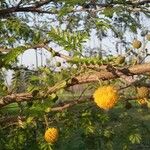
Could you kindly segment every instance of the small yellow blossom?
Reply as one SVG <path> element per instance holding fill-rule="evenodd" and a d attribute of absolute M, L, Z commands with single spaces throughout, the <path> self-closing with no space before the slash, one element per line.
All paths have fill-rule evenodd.
<path fill-rule="evenodd" d="M 105 110 L 109 110 L 110 109 L 117 103 L 118 99 L 118 93 L 116 89 L 112 86 L 102 86 L 104 87 L 100 87 L 94 92 L 93 96 L 94 98 L 94 102 L 101 108 Z"/>
<path fill-rule="evenodd" d="M 58 137 L 58 129 L 56 128 L 48 128 L 45 133 L 44 137 L 47 142 L 49 143 L 53 143 L 57 141 Z"/>

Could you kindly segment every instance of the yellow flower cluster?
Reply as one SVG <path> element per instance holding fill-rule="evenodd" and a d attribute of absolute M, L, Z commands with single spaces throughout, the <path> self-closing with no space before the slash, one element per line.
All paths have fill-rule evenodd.
<path fill-rule="evenodd" d="M 45 133 L 44 137 L 47 142 L 49 143 L 53 143 L 57 141 L 58 137 L 58 129 L 54 128 L 48 128 Z"/>
<path fill-rule="evenodd" d="M 99 87 L 94 93 L 93 95 L 95 103 L 101 108 L 105 110 L 109 110 L 110 109 L 117 103 L 118 99 L 118 93 L 116 89 L 112 86 L 102 86 L 104 87 Z"/>

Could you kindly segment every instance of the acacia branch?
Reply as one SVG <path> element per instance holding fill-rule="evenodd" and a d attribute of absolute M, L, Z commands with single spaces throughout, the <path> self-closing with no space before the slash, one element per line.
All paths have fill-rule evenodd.
<path fill-rule="evenodd" d="M 0 52 L 5 53 L 5 52 L 8 54 L 2 54 L 3 59 L 0 60 L 0 68 L 4 67 L 9 64 L 6 62 L 5 61 L 5 56 L 6 58 L 9 54 L 9 52 L 14 51 L 19 49 L 23 51 L 25 51 L 29 49 L 32 49 L 43 48 L 45 44 L 49 42 L 50 41 L 45 41 L 47 42 L 40 43 L 33 45 L 29 45 L 19 46 L 14 48 L 10 48 L 0 47 Z"/>
<path fill-rule="evenodd" d="M 81 99 L 74 100 L 68 103 L 64 104 L 62 104 L 59 106 L 54 107 L 50 109 L 50 113 L 51 112 L 63 111 L 63 110 L 74 106 L 81 103 L 85 103 L 88 99 L 89 102 L 89 100 L 93 100 L 92 96 L 88 96 L 84 97 L 79 98 Z"/>
<path fill-rule="evenodd" d="M 121 77 L 125 75 L 127 76 L 131 76 L 136 75 L 143 74 L 147 72 L 150 72 L 150 63 L 144 63 L 146 64 L 141 64 L 132 66 L 128 68 L 126 68 L 118 69 L 119 72 L 115 73 L 111 71 L 109 71 L 107 70 L 108 66 L 103 66 L 104 70 L 102 70 L 98 72 L 99 71 L 94 71 L 88 72 L 83 75 L 82 75 L 72 78 L 72 83 L 76 84 L 80 84 L 85 83 L 98 81 L 98 79 L 107 80 Z"/>
<path fill-rule="evenodd" d="M 21 12 L 29 12 L 37 13 L 41 13 L 45 14 L 43 13 L 48 14 L 56 14 L 56 13 L 44 10 L 37 8 L 33 6 L 34 7 L 12 7 L 4 9 L 1 9 L 0 11 L 0 15 L 4 15 L 12 13 Z"/>
<path fill-rule="evenodd" d="M 35 4 L 35 7 L 38 8 L 44 5 L 46 5 L 53 1 L 54 0 L 42 0 L 44 1 L 40 1 Z"/>
<path fill-rule="evenodd" d="M 5 9 L 1 9 L 0 11 L 0 15 L 4 15 L 12 13 L 23 12 L 41 13 L 44 14 L 56 14 L 59 12 L 57 11 L 53 12 L 51 11 L 43 10 L 45 9 L 40 7 L 47 5 L 51 2 L 53 2 L 53 0 L 46 0 L 41 2 L 35 3 L 33 3 L 32 6 L 20 7 L 21 0 L 19 4 L 19 5 L 12 7 L 10 7 Z M 129 1 L 122 3 L 124 2 L 113 2 L 113 1 L 110 3 L 104 3 L 106 4 L 100 3 L 95 3 L 94 5 L 98 6 L 100 11 L 102 9 L 100 8 L 110 7 L 114 7 L 118 5 L 126 5 L 131 7 L 138 8 L 138 7 L 146 4 L 150 4 L 150 1 L 149 0 L 145 0 L 143 1 L 139 1 L 135 2 Z M 90 9 L 84 9 L 84 6 L 83 9 L 70 11 L 72 12 L 85 11 Z M 88 5 L 90 5 L 89 3 Z M 91 5 L 93 5 L 92 3 Z"/>
<path fill-rule="evenodd" d="M 24 47 L 27 49 L 25 50 L 31 49 L 42 48 L 46 45 L 45 44 L 49 43 L 49 41 L 45 41 L 45 42 L 32 45 L 33 44 L 29 45 L 21 46 L 20 47 Z M 18 48 L 20 46 L 14 48 L 10 48 L 0 47 L 0 52 L 3 52 L 1 53 L 6 52 L 7 53 L 15 49 L 16 48 Z"/>
<path fill-rule="evenodd" d="M 41 100 L 46 97 L 46 96 L 55 92 L 63 88 L 69 87 L 74 85 L 76 84 L 80 84 L 84 83 L 93 82 L 97 81 L 99 79 L 103 80 L 107 80 L 116 78 L 120 78 L 123 75 L 130 76 L 142 74 L 149 72 L 150 72 L 150 63 L 145 63 L 147 64 L 141 64 L 133 66 L 132 67 L 119 69 L 119 71 L 117 75 L 112 72 L 107 70 L 107 67 L 109 66 L 105 66 L 105 70 L 99 71 L 100 72 L 94 71 L 92 71 L 88 73 L 85 73 L 76 77 L 72 78 L 72 80 L 68 82 L 67 81 L 63 81 L 54 85 L 53 87 L 49 87 L 47 91 L 41 91 L 41 93 L 37 99 Z M 16 102 L 30 101 L 34 100 L 34 95 L 31 93 L 20 93 L 16 94 L 13 94 L 5 96 L 0 99 L 0 108 L 1 108 L 9 104 Z M 46 94 L 43 94 L 44 93 Z"/>
<path fill-rule="evenodd" d="M 0 99 L 0 107 L 6 106 L 7 105 L 11 103 L 17 102 L 21 102 L 31 100 L 33 97 L 31 93 L 17 93 L 19 94 L 14 94 L 8 95 Z"/>
<path fill-rule="evenodd" d="M 2 125 L 3 124 L 10 123 L 15 123 L 19 121 L 19 120 L 24 121 L 25 121 L 25 117 L 23 116 L 11 116 L 7 117 L 4 117 L 0 119 L 0 124 Z M 15 124 L 13 124 L 13 125 L 14 125 Z"/>
<path fill-rule="evenodd" d="M 48 47 L 48 45 L 49 41 L 44 41 L 46 42 L 36 44 L 34 45 L 29 45 L 19 46 L 15 48 L 10 48 L 0 47 L 0 52 L 4 53 L 8 53 L 9 56 L 9 52 L 14 51 L 19 48 L 24 50 L 25 51 L 31 49 L 35 49 L 35 50 L 39 48 L 43 49 L 41 48 L 43 48 L 48 51 L 52 53 L 54 53 L 54 55 L 62 58 L 66 60 L 70 60 L 72 58 L 70 57 L 65 55 L 58 52 L 57 52 L 50 47 Z M 0 67 L 0 68 L 5 67 L 6 63 L 5 65 L 5 60 L 4 62 L 2 61 L 1 60 Z M 10 65 L 6 67 L 9 67 L 7 68 L 14 69 L 19 67 L 13 67 Z M 7 54 L 6 54 L 3 55 L 5 59 L 5 55 L 6 55 L 7 58 Z M 23 68 L 26 69 L 28 68 Z"/>
<path fill-rule="evenodd" d="M 80 99 L 74 100 L 73 101 L 62 104 L 58 104 L 57 106 L 50 108 L 50 112 L 57 112 L 61 111 L 60 112 L 64 110 L 72 107 L 78 104 L 84 103 L 88 101 L 88 102 L 92 102 L 93 100 L 93 96 L 91 95 L 92 96 L 88 96 L 80 97 Z M 16 122 L 20 121 L 18 120 L 25 121 L 25 116 L 8 116 L 10 117 L 1 118 L 0 120 L 0 124 L 13 123 L 12 125 L 19 125 L 18 124 L 18 123 L 16 124 Z M 132 96 L 134 97 L 120 97 L 120 99 L 119 100 L 123 102 L 123 101 L 126 102 L 134 100 L 138 100 L 139 98 L 136 96 Z"/>
<path fill-rule="evenodd" d="M 46 45 L 42 48 L 44 48 L 48 51 L 53 53 L 54 51 L 55 56 L 61 57 L 62 58 L 68 61 L 71 60 L 71 57 L 67 56 L 56 51 L 52 48 L 47 45 Z"/>
<path fill-rule="evenodd" d="M 69 108 L 74 106 L 78 104 L 87 102 L 88 99 L 89 103 L 91 101 L 92 102 L 94 100 L 92 95 L 87 97 L 83 97 L 82 96 L 83 100 L 79 100 L 73 101 L 63 105 L 55 107 L 50 109 L 50 112 L 55 112 L 62 111 Z M 124 102 L 136 100 L 140 99 L 136 96 L 132 96 L 134 97 L 121 97 L 119 100 L 123 102 L 124 100 Z"/>

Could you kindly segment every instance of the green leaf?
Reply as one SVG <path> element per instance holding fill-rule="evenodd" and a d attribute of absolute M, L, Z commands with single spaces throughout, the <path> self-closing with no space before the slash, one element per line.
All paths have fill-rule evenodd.
<path fill-rule="evenodd" d="M 141 140 L 142 139 L 140 134 L 136 133 L 134 134 L 133 134 L 129 136 L 129 140 L 130 140 L 132 144 L 140 144 Z"/>
<path fill-rule="evenodd" d="M 70 32 L 66 30 L 62 30 L 58 28 L 51 28 L 51 30 L 48 34 L 51 39 L 59 45 L 63 47 L 64 47 L 65 50 L 69 51 L 73 50 L 71 51 L 82 51 L 82 47 L 81 44 L 85 42 L 85 41 L 88 37 L 87 33 L 85 32 L 80 31 L 71 33 Z"/>
<path fill-rule="evenodd" d="M 113 16 L 114 11 L 112 7 L 106 7 L 103 12 L 106 17 L 112 18 Z"/>

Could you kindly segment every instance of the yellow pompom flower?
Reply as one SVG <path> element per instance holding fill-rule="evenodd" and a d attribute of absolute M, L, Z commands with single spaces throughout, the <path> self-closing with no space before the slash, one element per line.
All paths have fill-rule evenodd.
<path fill-rule="evenodd" d="M 104 87 L 100 87 L 94 92 L 93 96 L 94 98 L 94 102 L 101 108 L 105 110 L 109 110 L 110 109 L 117 103 L 118 99 L 118 93 L 116 89 L 112 86 L 102 86 Z"/>
<path fill-rule="evenodd" d="M 44 137 L 47 142 L 50 143 L 55 143 L 57 141 L 58 137 L 58 129 L 56 128 L 48 128 L 45 133 Z"/>

